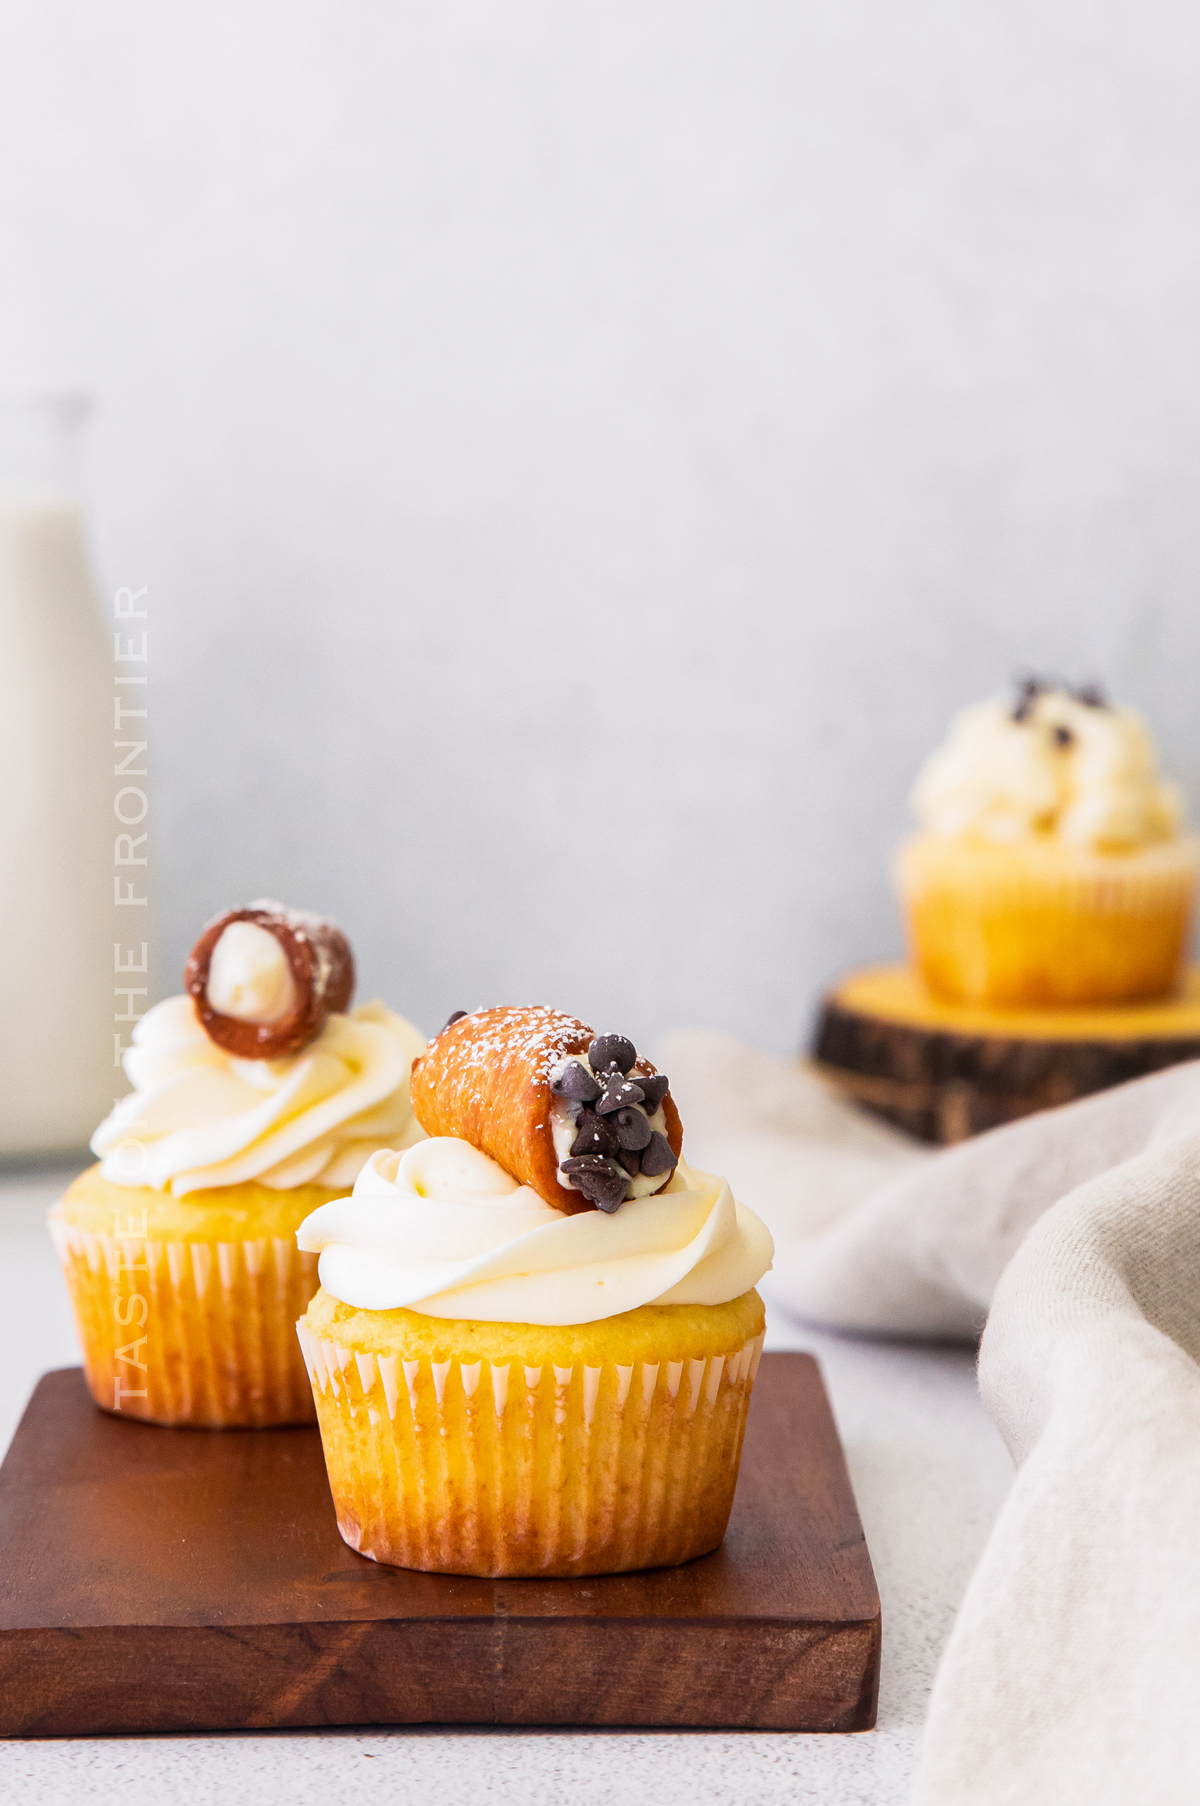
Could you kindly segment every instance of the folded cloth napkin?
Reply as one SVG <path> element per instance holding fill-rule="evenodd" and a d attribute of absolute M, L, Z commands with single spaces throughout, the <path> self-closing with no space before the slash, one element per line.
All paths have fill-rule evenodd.
<path fill-rule="evenodd" d="M 765 1285 L 772 1303 L 805 1318 L 857 1332 L 945 1337 L 982 1336 L 979 1370 L 982 1397 L 1021 1469 L 966 1595 L 934 1685 L 916 1794 L 921 1806 L 1152 1802 L 1157 1806 L 1200 1800 L 1200 1184 L 1200 1063 L 1191 1063 L 1017 1123 L 940 1154 L 925 1153 L 826 1094 L 815 1076 L 713 1034 L 677 1034 L 661 1050 L 698 1164 L 722 1166 L 776 1234 L 779 1257 Z"/>

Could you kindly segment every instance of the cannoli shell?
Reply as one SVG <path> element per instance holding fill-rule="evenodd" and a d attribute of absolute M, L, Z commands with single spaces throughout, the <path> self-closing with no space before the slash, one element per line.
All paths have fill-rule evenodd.
<path fill-rule="evenodd" d="M 264 900 L 244 908 L 231 910 L 210 921 L 190 954 L 184 972 L 185 990 L 193 997 L 200 1022 L 213 1042 L 238 1058 L 273 1060 L 292 1056 L 320 1035 L 329 1014 L 347 1010 L 355 985 L 355 966 L 349 944 L 339 926 L 326 919 Z M 277 939 L 287 959 L 298 997 L 294 1009 L 276 1023 L 255 1024 L 219 1014 L 206 999 L 209 968 L 216 944 L 227 925 L 244 921 L 266 929 Z"/>
<path fill-rule="evenodd" d="M 458 1136 L 489 1156 L 521 1183 L 532 1187 L 545 1202 L 570 1215 L 595 1208 L 581 1193 L 559 1183 L 551 1123 L 550 1072 L 565 1056 L 585 1055 L 596 1031 L 578 1019 L 544 1006 L 514 1006 L 481 1010 L 450 1023 L 412 1065 L 411 1092 L 416 1118 L 431 1136 Z M 663 1101 L 667 1138 L 677 1158 L 682 1148 L 682 1125 L 669 1090 Z M 655 1074 L 656 1067 L 639 1057 L 629 1076 Z"/>

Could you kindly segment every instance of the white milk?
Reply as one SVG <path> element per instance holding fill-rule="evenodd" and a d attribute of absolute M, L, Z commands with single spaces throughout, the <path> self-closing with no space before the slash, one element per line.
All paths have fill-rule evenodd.
<path fill-rule="evenodd" d="M 0 946 L 3 956 L 0 990 L 0 1157 L 81 1148 L 126 1085 L 113 1063 L 114 917 L 147 916 L 147 909 L 113 910 L 113 750 L 113 657 L 88 564 L 79 510 L 68 502 L 0 502 Z M 144 920 L 126 938 L 127 943 L 147 938 Z"/>

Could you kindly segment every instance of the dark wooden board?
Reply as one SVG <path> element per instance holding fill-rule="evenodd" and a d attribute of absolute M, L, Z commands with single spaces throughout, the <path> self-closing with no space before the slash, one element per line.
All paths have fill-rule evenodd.
<path fill-rule="evenodd" d="M 1026 1011 L 957 1004 L 928 995 L 913 975 L 901 968 L 881 968 L 850 975 L 824 1001 L 814 1032 L 812 1054 L 820 1071 L 855 1101 L 925 1141 L 945 1144 L 1200 1056 L 1200 988 L 1193 974 L 1183 995 L 1157 1005 Z"/>
<path fill-rule="evenodd" d="M 490 1580 L 428 1575 L 378 1566 L 352 1552 L 338 1537 L 316 1429 L 181 1431 L 114 1418 L 95 1409 L 77 1369 L 58 1370 L 40 1380 L 0 1473 L 0 1735 L 17 1736 L 415 1723 L 631 1725 L 853 1731 L 875 1723 L 881 1615 L 871 1564 L 818 1367 L 810 1355 L 764 1355 L 751 1407 L 740 1482 L 728 1536 L 719 1551 L 676 1569 L 581 1580 Z"/>

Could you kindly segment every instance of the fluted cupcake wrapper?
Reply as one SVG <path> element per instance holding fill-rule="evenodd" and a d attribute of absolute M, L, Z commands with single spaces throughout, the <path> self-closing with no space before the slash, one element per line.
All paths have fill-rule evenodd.
<path fill-rule="evenodd" d="M 312 1389 L 295 1341 L 294 1324 L 318 1289 L 317 1256 L 298 1252 L 293 1237 L 219 1241 L 180 1241 L 108 1236 L 50 1216 L 49 1226 L 72 1299 L 89 1387 L 96 1402 L 107 1410 L 163 1424 L 218 1428 L 261 1427 L 313 1421 Z"/>
<path fill-rule="evenodd" d="M 1090 853 L 1079 849 L 987 849 L 982 852 L 971 843 L 925 836 L 904 845 L 895 866 L 915 962 L 932 989 L 963 1000 L 1007 1004 L 1101 1004 L 1167 996 L 1178 981 L 1186 953 L 1197 876 L 1198 848 L 1193 838 L 1123 855 Z"/>
<path fill-rule="evenodd" d="M 723 1537 L 733 1499 L 748 1406 L 762 1348 L 761 1334 L 732 1355 L 649 1363 L 528 1367 L 516 1359 L 504 1365 L 356 1352 L 319 1338 L 301 1322 L 296 1326 L 313 1388 L 339 1528 L 348 1545 L 378 1561 L 409 1568 L 475 1575 L 584 1575 L 676 1564 L 714 1549 Z"/>

